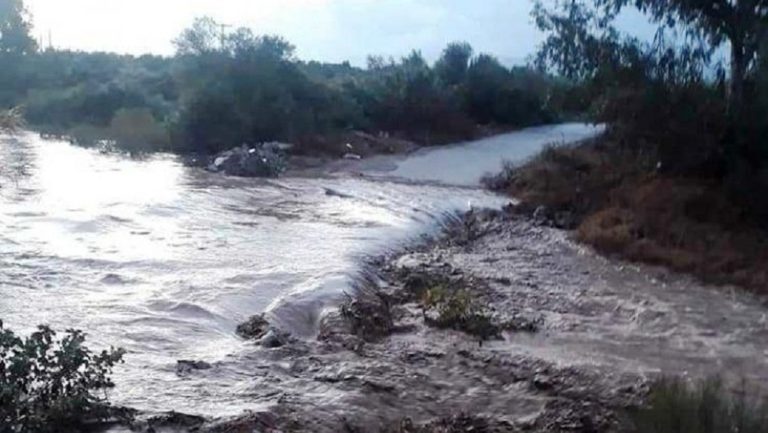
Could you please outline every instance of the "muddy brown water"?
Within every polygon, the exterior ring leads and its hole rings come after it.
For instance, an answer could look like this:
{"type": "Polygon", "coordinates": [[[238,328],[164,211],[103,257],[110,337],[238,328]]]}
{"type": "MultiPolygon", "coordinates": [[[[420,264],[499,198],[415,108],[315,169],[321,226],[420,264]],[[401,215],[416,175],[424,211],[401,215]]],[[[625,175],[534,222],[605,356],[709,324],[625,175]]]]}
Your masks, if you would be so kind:
{"type": "MultiPolygon", "coordinates": [[[[322,311],[336,304],[357,271],[362,258],[395,248],[417,237],[437,231],[446,214],[476,206],[499,206],[506,201],[467,184],[437,186],[411,180],[375,180],[342,174],[318,178],[292,177],[274,180],[228,178],[185,166],[176,158],[164,154],[140,161],[76,147],[62,141],[45,141],[30,133],[0,137],[0,317],[7,327],[25,334],[42,322],[58,329],[74,327],[87,331],[93,347],[112,345],[127,348],[126,364],[118,369],[112,398],[116,403],[146,410],[178,410],[205,415],[235,414],[252,408],[248,379],[255,373],[232,362],[233,367],[206,378],[179,378],[174,370],[178,359],[236,360],[251,347],[233,334],[237,324],[256,312],[268,311],[275,322],[299,336],[312,338],[322,311]]],[[[501,156],[527,156],[548,142],[579,139],[594,134],[597,129],[580,124],[530,129],[462,146],[486,154],[475,162],[477,176],[498,166],[501,156]]],[[[424,172],[444,172],[439,165],[425,164],[424,172]]],[[[408,164],[409,159],[398,159],[394,164],[408,164]]]]}
{"type": "MultiPolygon", "coordinates": [[[[126,363],[116,371],[117,386],[110,394],[115,403],[153,412],[172,410],[207,416],[235,415],[269,406],[271,398],[294,386],[308,400],[351,401],[336,387],[300,378],[286,370],[279,384],[267,370],[290,368],[276,353],[273,360],[234,335],[236,324],[264,310],[277,325],[308,341],[313,340],[321,316],[336,305],[366,257],[390,251],[439,230],[447,215],[474,207],[498,207],[508,202],[477,187],[482,174],[500,169],[502,159],[520,161],[533,155],[547,143],[576,141],[596,134],[600,128],[574,124],[532,129],[443,148],[424,150],[408,157],[376,158],[315,179],[300,176],[271,180],[229,178],[188,167],[172,156],[162,155],[139,161],[24,135],[0,137],[0,316],[7,326],[24,334],[42,322],[59,329],[73,327],[86,330],[93,347],[116,345],[127,349],[126,363]],[[175,373],[178,359],[201,359],[221,367],[199,374],[180,377],[175,373]]],[[[686,278],[644,268],[631,268],[602,259],[573,245],[554,231],[541,236],[527,230],[492,242],[524,242],[517,251],[529,253],[507,262],[485,257],[456,254],[457,265],[494,278],[502,273],[528,292],[514,308],[539,309],[545,316],[548,331],[535,336],[516,335],[490,350],[534,356],[563,365],[619,365],[627,371],[703,372],[726,368],[766,381],[767,338],[766,309],[756,298],[702,286],[686,278]]],[[[481,392],[482,377],[467,382],[467,392],[481,392]]],[[[447,382],[465,374],[457,370],[440,375],[447,382]]],[[[507,252],[509,245],[487,245],[507,252]]],[[[414,389],[416,399],[428,398],[414,389]]]]}

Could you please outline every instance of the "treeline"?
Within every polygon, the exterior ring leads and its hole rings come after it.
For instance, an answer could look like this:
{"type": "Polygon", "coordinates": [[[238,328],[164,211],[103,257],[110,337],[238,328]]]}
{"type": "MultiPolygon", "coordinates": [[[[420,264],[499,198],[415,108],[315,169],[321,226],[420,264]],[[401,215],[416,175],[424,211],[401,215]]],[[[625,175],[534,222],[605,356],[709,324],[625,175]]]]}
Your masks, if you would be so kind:
{"type": "MultiPolygon", "coordinates": [[[[524,67],[508,69],[490,54],[475,54],[469,43],[450,43],[436,64],[429,64],[417,50],[399,60],[370,57],[367,68],[302,61],[295,57],[293,45],[279,37],[255,35],[245,27],[221,34],[221,27],[210,18],[199,19],[174,42],[178,52],[172,57],[134,56],[36,49],[32,40],[16,37],[16,48],[0,51],[0,107],[22,106],[28,123],[36,128],[53,133],[66,134],[84,143],[109,141],[131,151],[162,150],[209,153],[246,143],[280,140],[298,143],[301,150],[312,152],[311,144],[316,136],[354,130],[383,132],[429,145],[474,137],[483,127],[510,128],[553,122],[578,111],[579,104],[569,100],[569,83],[524,67]]],[[[21,22],[30,22],[20,7],[21,22]]],[[[29,25],[17,32],[28,35],[29,25]]],[[[21,5],[20,0],[1,0],[21,5]]]]}

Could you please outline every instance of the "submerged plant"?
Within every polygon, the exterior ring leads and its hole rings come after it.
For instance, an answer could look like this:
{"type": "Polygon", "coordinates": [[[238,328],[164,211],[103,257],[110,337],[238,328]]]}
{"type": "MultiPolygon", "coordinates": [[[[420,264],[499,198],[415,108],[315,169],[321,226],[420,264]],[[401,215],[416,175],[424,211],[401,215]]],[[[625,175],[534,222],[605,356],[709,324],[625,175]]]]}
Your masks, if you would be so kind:
{"type": "Polygon", "coordinates": [[[475,299],[464,289],[455,289],[444,286],[437,286],[425,291],[422,300],[422,306],[426,323],[431,326],[444,329],[452,329],[464,332],[471,335],[479,337],[481,341],[499,337],[500,333],[500,328],[494,321],[492,314],[486,306],[475,299]]]}
{"type": "Polygon", "coordinates": [[[39,433],[80,431],[84,424],[106,418],[108,414],[108,405],[106,393],[97,393],[115,385],[110,378],[113,367],[121,362],[125,352],[121,349],[112,349],[93,354],[85,345],[85,334],[77,330],[67,330],[61,338],[49,327],[41,326],[27,338],[21,338],[5,328],[0,320],[0,433],[39,433]]]}

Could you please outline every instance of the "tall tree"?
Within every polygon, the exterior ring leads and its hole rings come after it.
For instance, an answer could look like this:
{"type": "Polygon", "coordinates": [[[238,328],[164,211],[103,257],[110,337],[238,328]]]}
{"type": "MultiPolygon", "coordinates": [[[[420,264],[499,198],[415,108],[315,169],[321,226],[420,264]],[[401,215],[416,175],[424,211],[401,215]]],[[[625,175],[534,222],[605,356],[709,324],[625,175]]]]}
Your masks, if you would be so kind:
{"type": "Polygon", "coordinates": [[[734,119],[741,115],[745,96],[745,83],[754,64],[768,28],[768,0],[594,0],[596,4],[608,13],[614,15],[626,6],[634,6],[651,16],[657,23],[669,27],[684,26],[689,36],[705,39],[709,44],[709,49],[713,51],[727,44],[730,50],[729,113],[734,119]]]}
{"type": "Polygon", "coordinates": [[[0,0],[0,54],[8,54],[23,55],[32,53],[36,51],[37,45],[35,41],[30,35],[31,27],[31,20],[22,0],[0,0]]]}
{"type": "Polygon", "coordinates": [[[440,58],[435,65],[436,72],[441,80],[448,85],[457,85],[463,82],[466,77],[468,67],[473,55],[473,49],[469,43],[463,42],[455,42],[448,45],[444,50],[440,58]]]}

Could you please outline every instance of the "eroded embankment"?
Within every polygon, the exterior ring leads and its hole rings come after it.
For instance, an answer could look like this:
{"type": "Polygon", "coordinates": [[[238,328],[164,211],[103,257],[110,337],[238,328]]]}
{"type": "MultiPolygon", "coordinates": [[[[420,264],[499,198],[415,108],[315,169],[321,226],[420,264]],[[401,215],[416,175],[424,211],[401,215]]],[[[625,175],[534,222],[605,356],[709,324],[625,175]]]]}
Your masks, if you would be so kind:
{"type": "MultiPolygon", "coordinates": [[[[620,431],[621,410],[641,401],[648,378],[663,374],[703,377],[713,374],[742,377],[755,384],[768,383],[766,308],[759,298],[697,285],[693,280],[658,269],[633,267],[603,259],[571,243],[564,232],[538,225],[510,209],[503,212],[473,212],[437,242],[373,262],[379,277],[367,279],[356,299],[326,318],[316,341],[285,339],[278,348],[254,347],[247,360],[259,378],[248,384],[253,399],[263,404],[264,412],[205,425],[205,431],[308,431],[317,432],[442,431],[446,425],[478,431],[620,431]],[[435,294],[456,287],[472,296],[480,315],[487,315],[492,331],[473,334],[437,326],[435,294]]],[[[204,370],[191,370],[185,374],[209,374],[204,370]]]]}

